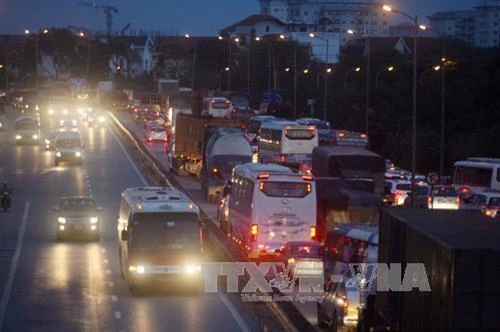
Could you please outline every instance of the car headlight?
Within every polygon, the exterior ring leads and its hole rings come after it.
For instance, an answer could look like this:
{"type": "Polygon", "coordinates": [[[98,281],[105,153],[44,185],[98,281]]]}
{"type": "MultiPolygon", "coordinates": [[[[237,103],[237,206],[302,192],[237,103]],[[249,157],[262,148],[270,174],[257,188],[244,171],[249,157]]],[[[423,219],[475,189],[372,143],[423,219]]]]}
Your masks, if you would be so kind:
{"type": "Polygon", "coordinates": [[[76,153],[75,151],[75,157],[81,157],[81,152],[77,151],[76,153]]]}
{"type": "Polygon", "coordinates": [[[37,138],[38,140],[39,136],[35,134],[31,137],[36,140],[37,138]]]}
{"type": "Polygon", "coordinates": [[[22,138],[22,136],[21,135],[17,135],[15,136],[16,140],[21,140],[22,138]]]}
{"type": "Polygon", "coordinates": [[[60,224],[66,224],[66,218],[60,217],[59,216],[58,221],[60,224]]]}
{"type": "Polygon", "coordinates": [[[105,118],[102,116],[101,115],[98,119],[99,123],[104,123],[105,122],[105,118]]]}
{"type": "Polygon", "coordinates": [[[26,109],[29,108],[29,105],[26,104],[25,107],[26,109]]]}
{"type": "Polygon", "coordinates": [[[91,217],[90,219],[90,223],[92,224],[96,224],[98,221],[98,217],[91,217]]]}
{"type": "Polygon", "coordinates": [[[184,269],[185,273],[189,274],[193,274],[198,273],[201,271],[201,265],[186,265],[184,269]]]}
{"type": "Polygon", "coordinates": [[[142,274],[146,271],[145,270],[144,266],[140,265],[136,266],[132,265],[130,266],[129,267],[129,271],[134,272],[141,274],[142,274]]]}
{"type": "Polygon", "coordinates": [[[50,140],[49,139],[45,139],[45,143],[46,145],[50,145],[50,140]]]}
{"type": "Polygon", "coordinates": [[[62,155],[61,152],[56,152],[56,156],[59,157],[63,156],[62,155]]]}

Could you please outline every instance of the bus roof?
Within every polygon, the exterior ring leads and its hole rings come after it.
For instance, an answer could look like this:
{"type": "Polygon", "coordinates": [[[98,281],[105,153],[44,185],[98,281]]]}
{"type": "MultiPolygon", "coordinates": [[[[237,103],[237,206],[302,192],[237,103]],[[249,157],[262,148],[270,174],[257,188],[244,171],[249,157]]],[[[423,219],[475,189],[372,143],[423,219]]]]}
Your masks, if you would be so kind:
{"type": "Polygon", "coordinates": [[[491,163],[500,164],[500,158],[488,158],[474,157],[470,157],[466,160],[468,161],[479,162],[491,163]]]}
{"type": "Polygon", "coordinates": [[[197,205],[192,202],[184,193],[172,187],[135,187],[133,188],[128,188],[122,193],[122,197],[128,202],[134,212],[186,212],[199,213],[199,209],[197,205]]]}
{"type": "Polygon", "coordinates": [[[261,129],[276,129],[281,130],[287,127],[292,127],[302,129],[308,129],[312,128],[310,126],[302,125],[298,124],[297,122],[285,120],[280,120],[276,119],[278,120],[267,121],[263,123],[262,122],[261,129]]]}
{"type": "Polygon", "coordinates": [[[496,167],[500,166],[500,162],[498,163],[489,162],[485,162],[475,161],[466,160],[464,161],[458,161],[454,163],[454,167],[459,166],[472,167],[483,168],[487,168],[492,169],[496,167]]]}
{"type": "Polygon", "coordinates": [[[353,239],[359,240],[373,244],[378,245],[379,235],[378,226],[376,226],[365,224],[346,224],[334,229],[329,232],[330,233],[346,236],[353,239]]]}
{"type": "Polygon", "coordinates": [[[256,178],[260,175],[264,173],[270,174],[274,174],[295,175],[295,173],[289,168],[281,165],[273,164],[262,164],[247,163],[236,166],[234,169],[234,174],[242,176],[249,178],[256,178]]]}

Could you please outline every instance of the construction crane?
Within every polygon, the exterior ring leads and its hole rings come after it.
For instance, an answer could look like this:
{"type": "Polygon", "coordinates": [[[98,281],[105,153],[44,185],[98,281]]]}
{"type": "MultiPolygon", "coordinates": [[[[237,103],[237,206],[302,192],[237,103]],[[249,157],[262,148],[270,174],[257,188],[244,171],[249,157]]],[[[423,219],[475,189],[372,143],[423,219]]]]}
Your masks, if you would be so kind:
{"type": "Polygon", "coordinates": [[[118,8],[108,5],[100,4],[93,2],[92,3],[80,1],[79,5],[95,9],[102,9],[106,15],[106,20],[107,32],[108,40],[109,42],[112,32],[113,14],[119,13],[118,12],[118,8]]]}

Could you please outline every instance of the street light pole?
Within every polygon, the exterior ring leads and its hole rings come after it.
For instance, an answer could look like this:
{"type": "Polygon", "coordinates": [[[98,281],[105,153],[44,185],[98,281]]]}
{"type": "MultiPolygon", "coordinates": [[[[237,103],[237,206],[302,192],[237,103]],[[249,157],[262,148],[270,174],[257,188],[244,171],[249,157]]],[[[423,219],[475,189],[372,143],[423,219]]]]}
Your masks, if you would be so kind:
{"type": "Polygon", "coordinates": [[[323,120],[326,121],[327,119],[327,101],[328,81],[328,70],[329,50],[329,40],[325,38],[326,42],[326,54],[325,65],[325,69],[324,76],[325,74],[324,92],[324,96],[323,115],[323,120]]]}
{"type": "Polygon", "coordinates": [[[294,53],[294,82],[293,101],[293,119],[296,119],[297,115],[297,46],[298,42],[296,41],[295,40],[294,53]]]}
{"type": "Polygon", "coordinates": [[[411,207],[415,207],[414,196],[415,198],[416,170],[416,154],[417,132],[417,43],[419,27],[418,22],[418,15],[412,16],[404,12],[398,10],[394,10],[391,6],[383,5],[383,10],[387,12],[393,12],[404,16],[411,20],[414,26],[413,56],[413,92],[412,115],[412,130],[411,145],[412,143],[411,152],[411,164],[412,171],[411,182],[412,186],[411,207]]]}
{"type": "Polygon", "coordinates": [[[443,66],[441,75],[442,75],[441,99],[441,114],[440,119],[441,123],[440,134],[440,176],[443,177],[444,175],[444,156],[445,142],[444,138],[445,134],[445,110],[446,104],[445,106],[446,94],[446,34],[443,34],[443,49],[442,66],[443,66]]]}
{"type": "Polygon", "coordinates": [[[196,66],[197,56],[197,43],[195,42],[193,58],[192,78],[191,90],[194,91],[195,85],[196,66]]]}
{"type": "Polygon", "coordinates": [[[39,38],[37,34],[35,41],[35,88],[38,89],[39,80],[38,77],[38,62],[39,44],[39,38]]]}
{"type": "MultiPolygon", "coordinates": [[[[369,126],[370,94],[370,59],[371,55],[370,42],[370,30],[367,35],[366,43],[367,47],[367,64],[366,69],[367,73],[366,84],[366,99],[365,130],[366,134],[369,135],[369,126]]],[[[370,15],[370,23],[371,21],[371,13],[370,15]]],[[[371,26],[369,28],[371,31],[371,26]]]]}

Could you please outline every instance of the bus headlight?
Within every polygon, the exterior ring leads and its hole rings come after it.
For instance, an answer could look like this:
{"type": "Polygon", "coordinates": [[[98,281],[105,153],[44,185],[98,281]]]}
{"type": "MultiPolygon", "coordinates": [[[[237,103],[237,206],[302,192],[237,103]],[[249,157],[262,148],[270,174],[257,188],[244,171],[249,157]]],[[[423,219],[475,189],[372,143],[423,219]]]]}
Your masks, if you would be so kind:
{"type": "Polygon", "coordinates": [[[186,274],[193,274],[201,272],[201,265],[186,265],[184,269],[186,274]]]}
{"type": "Polygon", "coordinates": [[[66,218],[60,217],[59,216],[58,221],[60,224],[66,224],[66,218]]]}
{"type": "Polygon", "coordinates": [[[56,152],[56,157],[61,157],[62,156],[61,152],[56,152]]]}
{"type": "Polygon", "coordinates": [[[102,116],[101,115],[98,119],[99,123],[104,123],[105,122],[105,118],[102,116]]]}
{"type": "Polygon", "coordinates": [[[77,151],[76,153],[75,151],[75,157],[80,158],[81,156],[81,152],[77,151]]]}
{"type": "Polygon", "coordinates": [[[17,140],[21,140],[22,138],[22,136],[20,135],[16,135],[15,138],[17,140]]]}
{"type": "Polygon", "coordinates": [[[35,134],[31,137],[35,140],[36,140],[40,137],[39,136],[35,134]]]}
{"type": "Polygon", "coordinates": [[[98,217],[91,217],[90,219],[90,223],[92,224],[96,224],[98,221],[98,217]]]}
{"type": "Polygon", "coordinates": [[[136,265],[132,265],[130,266],[129,267],[129,271],[134,272],[141,274],[143,274],[145,271],[145,267],[141,265],[135,266],[136,265]]]}

